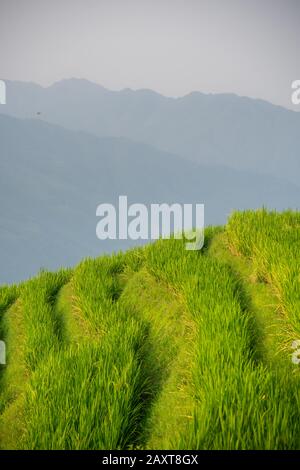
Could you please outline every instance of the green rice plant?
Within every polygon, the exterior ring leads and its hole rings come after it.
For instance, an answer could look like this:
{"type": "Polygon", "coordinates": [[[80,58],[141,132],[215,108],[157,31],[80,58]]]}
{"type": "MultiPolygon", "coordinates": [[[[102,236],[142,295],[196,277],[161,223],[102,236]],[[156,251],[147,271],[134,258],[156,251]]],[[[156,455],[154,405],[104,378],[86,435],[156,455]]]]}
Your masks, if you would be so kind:
{"type": "Polygon", "coordinates": [[[56,296],[60,289],[70,278],[71,272],[67,270],[62,270],[57,273],[42,272],[38,277],[29,281],[24,286],[21,299],[26,339],[25,344],[25,357],[26,367],[32,372],[42,358],[46,357],[52,349],[58,350],[62,339],[62,326],[59,317],[56,316],[54,306],[56,296]]]}
{"type": "MultiPolygon", "coordinates": [[[[140,409],[142,405],[141,398],[141,373],[135,351],[130,346],[126,337],[120,342],[119,331],[115,331],[101,341],[101,346],[94,343],[81,345],[77,348],[72,347],[57,353],[52,352],[34,373],[26,393],[25,406],[26,432],[19,447],[27,449],[105,449],[126,448],[135,438],[135,431],[138,426],[140,409]]],[[[132,330],[134,337],[133,341],[138,341],[137,330],[132,330]]]]}
{"type": "Polygon", "coordinates": [[[18,296],[19,292],[19,288],[16,284],[11,286],[0,286],[0,321],[2,318],[3,314],[12,304],[16,299],[18,296]]]}
{"type": "Polygon", "coordinates": [[[3,325],[7,342],[7,363],[1,379],[3,390],[1,401],[2,414],[0,418],[0,446],[6,448],[17,448],[24,429],[24,414],[23,403],[26,384],[37,365],[44,358],[54,349],[59,348],[59,324],[54,313],[53,304],[55,296],[60,288],[70,278],[70,271],[62,270],[57,273],[42,272],[38,277],[23,284],[20,289],[20,297],[17,304],[7,311],[3,321],[3,325]]]}
{"type": "Polygon", "coordinates": [[[129,280],[120,298],[122,304],[142,318],[147,325],[148,334],[144,341],[142,363],[142,367],[148,382],[149,393],[143,404],[142,431],[139,444],[141,448],[154,449],[168,449],[174,436],[184,432],[188,424],[193,403],[189,392],[190,384],[190,358],[193,347],[194,331],[194,325],[177,296],[165,283],[157,281],[144,267],[129,280]]]}
{"type": "MultiPolygon", "coordinates": [[[[11,286],[4,286],[0,287],[0,340],[4,341],[5,347],[5,363],[7,359],[6,354],[7,356],[6,346],[8,342],[9,338],[7,332],[7,323],[4,317],[8,315],[8,311],[16,300],[19,294],[19,288],[15,285],[11,286]]],[[[0,413],[4,407],[5,400],[4,397],[4,380],[5,364],[0,364],[0,413]]]]}
{"type": "Polygon", "coordinates": [[[291,340],[300,338],[300,273],[299,269],[300,261],[299,251],[300,247],[300,212],[287,211],[282,213],[269,212],[264,209],[257,211],[247,211],[240,213],[234,213],[229,220],[226,231],[230,245],[235,251],[252,260],[256,268],[258,278],[270,284],[276,293],[281,311],[289,319],[290,329],[287,333],[287,344],[291,344],[291,340]]]}
{"type": "Polygon", "coordinates": [[[95,260],[88,259],[81,263],[75,271],[71,282],[74,294],[74,305],[84,320],[94,332],[91,336],[83,335],[81,342],[58,351],[52,349],[45,360],[40,363],[30,382],[25,402],[26,432],[22,444],[23,448],[72,449],[113,449],[133,446],[138,439],[140,431],[140,419],[143,402],[147,393],[147,382],[141,367],[144,341],[147,333],[144,323],[118,302],[121,291],[118,277],[124,269],[123,257],[119,254],[112,257],[105,257],[95,260]],[[44,409],[47,398],[47,410],[44,409]]]}
{"type": "Polygon", "coordinates": [[[289,378],[289,370],[280,374],[269,370],[260,362],[256,360],[254,347],[255,343],[253,324],[255,320],[248,311],[243,309],[239,296],[239,288],[234,277],[227,266],[214,259],[204,257],[201,261],[198,280],[187,286],[186,297],[190,310],[199,326],[198,331],[195,361],[192,365],[195,394],[194,420],[189,433],[182,437],[180,444],[181,448],[222,449],[272,449],[299,448],[300,418],[298,404],[298,391],[299,383],[289,378]]]}
{"type": "MultiPolygon", "coordinates": [[[[149,247],[146,258],[149,268],[157,277],[171,284],[185,302],[196,325],[196,336],[193,360],[191,364],[194,406],[193,416],[189,430],[172,443],[172,448],[205,449],[265,449],[298,448],[300,425],[297,391],[299,384],[289,377],[288,372],[277,375],[275,371],[269,371],[255,358],[255,330],[253,326],[255,319],[245,307],[240,294],[239,286],[230,268],[224,263],[214,259],[206,249],[199,253],[184,251],[184,245],[175,240],[170,240],[149,247]]],[[[210,229],[207,239],[207,249],[214,234],[210,229]]]]}
{"type": "Polygon", "coordinates": [[[77,268],[53,273],[42,272],[39,276],[18,286],[0,288],[0,332],[7,343],[8,363],[2,371],[0,386],[0,448],[43,449],[108,449],[155,448],[174,449],[300,449],[300,419],[299,374],[284,351],[273,359],[271,350],[266,361],[263,353],[275,345],[268,331],[271,314],[280,311],[285,320],[276,324],[283,350],[300,332],[299,252],[300,213],[289,211],[280,214],[263,210],[233,214],[226,228],[210,227],[205,231],[205,245],[201,251],[186,251],[184,239],[160,240],[145,247],[95,259],[85,259],[77,268]],[[246,293],[245,283],[252,283],[246,293]],[[256,286],[261,294],[256,297],[256,286]],[[270,307],[264,302],[274,302],[270,307]]]}

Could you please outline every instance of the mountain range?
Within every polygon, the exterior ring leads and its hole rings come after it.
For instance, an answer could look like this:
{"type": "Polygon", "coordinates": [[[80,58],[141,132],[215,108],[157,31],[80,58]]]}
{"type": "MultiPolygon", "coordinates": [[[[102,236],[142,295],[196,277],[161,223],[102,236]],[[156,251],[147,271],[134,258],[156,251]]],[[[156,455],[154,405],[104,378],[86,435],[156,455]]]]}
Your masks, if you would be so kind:
{"type": "Polygon", "coordinates": [[[7,82],[7,104],[0,107],[0,283],[16,282],[35,274],[40,268],[55,269],[62,265],[73,265],[83,257],[124,249],[137,243],[128,241],[99,241],[96,237],[96,206],[104,202],[117,203],[118,195],[127,195],[129,203],[142,202],[148,204],[158,202],[204,203],[206,224],[223,224],[232,209],[256,208],[263,205],[280,210],[287,208],[299,208],[299,156],[300,114],[261,101],[230,95],[208,95],[193,93],[182,98],[167,98],[149,90],[113,92],[84,80],[71,79],[59,82],[47,88],[29,83],[7,82]]]}
{"type": "Polygon", "coordinates": [[[261,100],[257,100],[230,94],[217,95],[194,92],[180,98],[168,98],[149,90],[131,90],[111,91],[86,80],[71,79],[58,82],[47,88],[29,83],[7,81],[7,105],[1,107],[1,112],[17,117],[26,118],[36,118],[38,113],[39,119],[74,130],[82,130],[98,136],[122,137],[152,145],[163,151],[169,152],[199,163],[211,165],[223,165],[238,169],[251,170],[255,172],[266,173],[283,178],[298,184],[300,171],[299,146],[300,124],[300,114],[261,100]]]}

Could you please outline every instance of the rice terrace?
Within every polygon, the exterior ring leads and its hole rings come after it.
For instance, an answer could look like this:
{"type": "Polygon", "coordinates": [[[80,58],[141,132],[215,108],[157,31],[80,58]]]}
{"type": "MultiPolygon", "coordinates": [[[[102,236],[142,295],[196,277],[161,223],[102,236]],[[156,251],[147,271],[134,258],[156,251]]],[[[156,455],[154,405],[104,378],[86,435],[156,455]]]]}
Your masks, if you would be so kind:
{"type": "Polygon", "coordinates": [[[300,449],[300,368],[297,345],[300,338],[300,213],[296,211],[275,212],[262,209],[256,211],[234,212],[225,227],[207,227],[205,234],[205,245],[201,251],[186,251],[184,240],[174,239],[159,241],[115,255],[84,259],[76,268],[51,272],[41,271],[38,276],[20,284],[0,287],[1,340],[6,344],[6,364],[0,365],[0,448],[6,449],[300,449]]]}

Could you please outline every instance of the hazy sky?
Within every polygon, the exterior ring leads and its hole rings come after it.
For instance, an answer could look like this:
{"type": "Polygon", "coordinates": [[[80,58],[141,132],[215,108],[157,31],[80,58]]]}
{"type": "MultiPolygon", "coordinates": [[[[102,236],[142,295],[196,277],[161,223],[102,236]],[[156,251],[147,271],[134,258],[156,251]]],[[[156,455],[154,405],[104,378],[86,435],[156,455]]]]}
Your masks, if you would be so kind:
{"type": "Polygon", "coordinates": [[[206,92],[230,92],[260,98],[295,109],[291,103],[291,81],[300,78],[300,0],[0,0],[0,78],[31,81],[46,85],[64,78],[76,77],[89,79],[111,89],[132,88],[150,88],[169,96],[180,96],[195,90],[206,92]]]}

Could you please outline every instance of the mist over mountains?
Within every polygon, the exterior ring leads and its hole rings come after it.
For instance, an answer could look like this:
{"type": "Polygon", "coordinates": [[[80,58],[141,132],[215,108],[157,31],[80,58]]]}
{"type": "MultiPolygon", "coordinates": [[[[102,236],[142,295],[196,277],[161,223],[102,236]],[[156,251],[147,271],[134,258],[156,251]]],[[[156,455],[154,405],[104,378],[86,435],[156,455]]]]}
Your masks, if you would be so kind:
{"type": "Polygon", "coordinates": [[[96,237],[96,206],[104,202],[117,203],[119,195],[128,195],[128,203],[143,202],[147,204],[158,202],[204,203],[206,224],[223,224],[232,209],[255,208],[263,205],[280,210],[287,208],[299,208],[299,152],[300,114],[260,101],[229,95],[208,95],[193,93],[182,98],[167,98],[149,90],[112,92],[88,81],[71,79],[59,82],[46,89],[31,83],[7,82],[7,105],[0,108],[0,263],[0,283],[20,281],[34,274],[42,267],[53,269],[63,265],[73,265],[83,257],[124,249],[137,243],[128,241],[99,241],[96,237]]]}
{"type": "Polygon", "coordinates": [[[172,153],[199,163],[211,165],[223,165],[238,169],[251,170],[284,178],[298,185],[300,170],[299,147],[300,123],[300,114],[264,101],[241,97],[232,94],[216,95],[194,92],[181,98],[168,98],[149,90],[131,90],[111,91],[86,80],[71,79],[58,82],[47,88],[43,88],[35,84],[7,81],[7,104],[1,112],[17,117],[28,118],[35,118],[38,111],[40,119],[74,130],[82,130],[100,136],[123,137],[152,145],[161,150],[172,153]]]}

